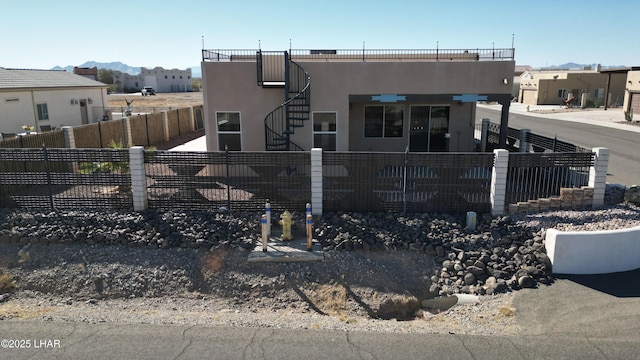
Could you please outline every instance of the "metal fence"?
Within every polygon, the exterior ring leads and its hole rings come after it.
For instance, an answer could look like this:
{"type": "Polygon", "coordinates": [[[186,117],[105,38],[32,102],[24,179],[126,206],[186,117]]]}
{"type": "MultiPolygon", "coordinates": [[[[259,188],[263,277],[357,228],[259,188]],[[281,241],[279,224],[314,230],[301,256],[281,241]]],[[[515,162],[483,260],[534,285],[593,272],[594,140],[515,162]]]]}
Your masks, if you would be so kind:
{"type": "MultiPolygon", "coordinates": [[[[463,212],[468,211],[487,212],[491,209],[490,188],[494,155],[489,153],[370,153],[325,152],[322,158],[323,210],[329,212],[346,211],[369,212],[463,212]]],[[[261,211],[268,199],[274,210],[301,209],[311,200],[311,154],[307,152],[201,152],[145,151],[144,161],[149,209],[216,209],[223,207],[233,210],[261,211]]],[[[75,209],[82,208],[113,208],[131,210],[133,206],[129,168],[129,149],[0,148],[0,207],[75,209]]],[[[588,184],[590,166],[594,165],[594,153],[510,153],[505,199],[507,204],[559,195],[561,187],[577,188],[588,184]]]]}
{"type": "Polygon", "coordinates": [[[355,153],[327,152],[323,155],[323,208],[329,211],[347,210],[352,211],[435,212],[459,212],[473,210],[484,212],[490,209],[490,189],[493,154],[433,153],[355,153]]]}
{"type": "Polygon", "coordinates": [[[290,209],[303,209],[311,199],[310,178],[310,152],[190,152],[146,151],[145,160],[148,190],[148,203],[150,208],[216,209],[223,207],[235,210],[258,210],[263,208],[268,198],[273,209],[279,210],[290,209]]]}
{"type": "Polygon", "coordinates": [[[507,177],[507,184],[506,203],[508,204],[560,195],[561,187],[570,188],[577,188],[588,185],[590,168],[593,164],[595,158],[593,153],[577,152],[579,153],[510,153],[509,158],[509,167],[507,177]]]}
{"type": "Polygon", "coordinates": [[[107,208],[134,209],[130,190],[131,180],[128,170],[129,154],[128,149],[64,149],[58,148],[14,149],[0,149],[0,203],[3,207],[75,209],[82,208],[107,208]]]}
{"type": "MultiPolygon", "coordinates": [[[[369,59],[382,60],[409,59],[443,61],[461,60],[470,61],[513,61],[515,54],[515,48],[453,49],[367,49],[363,47],[362,49],[334,49],[326,50],[288,49],[292,60],[308,59],[331,60],[360,60],[364,61],[369,59]]],[[[258,49],[226,49],[208,50],[202,49],[202,61],[207,62],[254,61],[258,52],[266,52],[258,49]]]]}
{"type": "MultiPolygon", "coordinates": [[[[524,140],[531,145],[532,152],[570,152],[591,153],[591,149],[586,148],[557,139],[557,137],[552,138],[536,134],[528,131],[524,140]]],[[[499,144],[500,126],[501,125],[489,122],[486,137],[486,150],[489,151],[500,148],[499,144]]],[[[514,152],[520,151],[521,143],[521,130],[509,127],[507,134],[506,150],[514,152]]],[[[481,125],[479,125],[477,133],[481,133],[481,125]]]]}

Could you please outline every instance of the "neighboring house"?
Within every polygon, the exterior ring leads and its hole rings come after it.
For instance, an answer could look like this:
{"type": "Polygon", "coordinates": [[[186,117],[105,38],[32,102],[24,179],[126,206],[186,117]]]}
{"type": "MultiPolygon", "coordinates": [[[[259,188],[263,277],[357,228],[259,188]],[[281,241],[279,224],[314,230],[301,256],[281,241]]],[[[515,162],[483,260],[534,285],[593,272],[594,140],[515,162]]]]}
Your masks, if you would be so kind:
{"type": "Polygon", "coordinates": [[[519,94],[520,90],[520,83],[522,74],[533,69],[531,66],[527,65],[516,65],[515,67],[513,84],[512,89],[512,99],[518,99],[519,94]]]}
{"type": "Polygon", "coordinates": [[[152,87],[155,91],[160,93],[181,92],[188,92],[192,91],[192,76],[191,69],[182,70],[174,69],[166,70],[161,67],[157,67],[150,69],[142,67],[139,75],[133,75],[114,70],[113,76],[115,89],[119,92],[140,91],[143,87],[148,86],[152,87]]]}
{"type": "Polygon", "coordinates": [[[573,98],[572,106],[588,107],[605,105],[605,90],[609,87],[607,106],[621,106],[624,98],[624,91],[625,75],[615,74],[611,77],[600,72],[600,68],[598,65],[595,69],[571,70],[555,69],[533,70],[527,71],[522,74],[520,82],[520,90],[518,101],[525,104],[536,105],[564,105],[567,100],[573,98]]]}
{"type": "Polygon", "coordinates": [[[106,89],[108,85],[62,70],[32,70],[0,68],[0,127],[2,132],[21,132],[22,125],[34,125],[36,132],[43,126],[59,127],[65,125],[80,125],[98,121],[102,118],[107,96],[106,89]]]}
{"type": "Polygon", "coordinates": [[[501,123],[505,140],[515,63],[513,49],[433,50],[362,50],[301,50],[279,51],[245,50],[203,50],[202,72],[203,76],[207,145],[208,151],[231,150],[255,151],[274,150],[308,150],[314,147],[340,151],[474,151],[476,101],[498,102],[503,105],[501,123]]]}
{"type": "Polygon", "coordinates": [[[634,121],[640,121],[640,67],[630,67],[626,69],[626,78],[624,100],[623,110],[626,112],[632,111],[634,121]]]}
{"type": "Polygon", "coordinates": [[[98,81],[98,71],[97,67],[88,68],[74,67],[73,69],[73,73],[79,75],[86,77],[93,80],[98,81]]]}

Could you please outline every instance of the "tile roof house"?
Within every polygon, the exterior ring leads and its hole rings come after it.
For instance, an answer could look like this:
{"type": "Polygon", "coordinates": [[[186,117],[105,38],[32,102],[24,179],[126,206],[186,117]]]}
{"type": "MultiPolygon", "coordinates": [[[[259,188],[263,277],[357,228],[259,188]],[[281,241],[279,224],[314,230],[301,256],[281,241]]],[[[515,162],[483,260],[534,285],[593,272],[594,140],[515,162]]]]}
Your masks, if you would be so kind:
{"type": "Polygon", "coordinates": [[[203,76],[207,145],[208,151],[231,150],[255,151],[274,150],[308,150],[314,147],[340,151],[412,151],[419,152],[456,151],[474,151],[475,110],[477,101],[495,101],[503,105],[501,124],[506,131],[515,65],[513,49],[423,50],[300,50],[278,51],[248,50],[203,50],[202,72],[203,76]]]}
{"type": "Polygon", "coordinates": [[[65,125],[80,125],[98,121],[102,118],[107,96],[107,85],[70,72],[53,70],[12,69],[0,68],[0,131],[5,132],[20,132],[23,125],[32,125],[37,131],[42,126],[59,127],[65,125]]]}

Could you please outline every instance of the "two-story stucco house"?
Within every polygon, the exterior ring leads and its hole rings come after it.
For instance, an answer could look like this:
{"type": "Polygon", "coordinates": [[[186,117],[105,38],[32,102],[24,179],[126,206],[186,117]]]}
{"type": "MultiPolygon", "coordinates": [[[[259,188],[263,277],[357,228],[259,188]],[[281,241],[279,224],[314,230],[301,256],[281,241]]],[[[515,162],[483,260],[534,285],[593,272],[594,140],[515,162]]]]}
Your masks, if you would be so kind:
{"type": "Polygon", "coordinates": [[[118,92],[138,91],[145,86],[150,86],[157,92],[161,93],[180,92],[192,92],[192,74],[191,69],[182,70],[178,69],[165,69],[161,67],[156,67],[152,69],[143,67],[142,66],[140,74],[133,75],[118,71],[114,71],[114,86],[118,92]]]}
{"type": "Polygon", "coordinates": [[[329,151],[401,151],[430,152],[451,151],[462,152],[473,151],[476,101],[498,102],[503,105],[501,124],[506,131],[515,63],[513,49],[407,50],[362,50],[299,50],[277,51],[249,50],[203,50],[202,72],[203,76],[207,145],[208,151],[232,150],[253,151],[276,150],[308,150],[316,146],[329,151]]]}
{"type": "Polygon", "coordinates": [[[50,70],[0,69],[0,129],[4,132],[20,132],[23,125],[32,125],[37,132],[42,126],[59,127],[65,125],[79,125],[98,121],[102,118],[107,99],[107,85],[83,76],[64,71],[50,70]]]}

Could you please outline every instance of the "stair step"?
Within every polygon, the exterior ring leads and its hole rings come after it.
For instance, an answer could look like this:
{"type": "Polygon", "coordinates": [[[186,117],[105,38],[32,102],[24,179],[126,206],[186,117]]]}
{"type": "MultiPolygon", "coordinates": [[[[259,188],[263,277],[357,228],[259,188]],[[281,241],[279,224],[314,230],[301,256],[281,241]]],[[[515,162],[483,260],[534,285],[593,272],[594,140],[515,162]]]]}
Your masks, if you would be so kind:
{"type": "Polygon", "coordinates": [[[285,81],[266,81],[262,82],[262,87],[265,88],[281,88],[285,87],[286,83],[285,81]]]}

